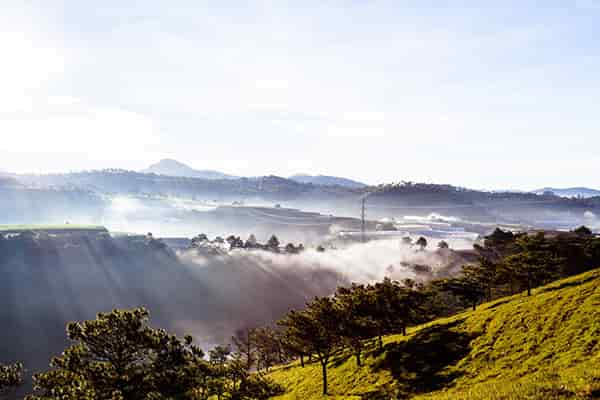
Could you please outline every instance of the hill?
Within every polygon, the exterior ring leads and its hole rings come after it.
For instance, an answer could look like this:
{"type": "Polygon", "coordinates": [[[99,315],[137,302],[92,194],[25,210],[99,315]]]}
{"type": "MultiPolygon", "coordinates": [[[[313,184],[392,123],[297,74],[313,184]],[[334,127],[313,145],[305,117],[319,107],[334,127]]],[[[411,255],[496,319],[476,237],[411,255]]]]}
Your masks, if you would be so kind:
{"type": "Polygon", "coordinates": [[[19,187],[20,185],[17,180],[8,175],[3,174],[0,170],[0,188],[4,188],[19,187]]]}
{"type": "Polygon", "coordinates": [[[55,225],[45,224],[47,225],[39,224],[22,224],[20,225],[0,225],[0,234],[20,234],[26,232],[32,232],[52,234],[62,234],[66,235],[75,233],[82,234],[90,233],[91,234],[108,233],[108,231],[105,227],[96,225],[87,225],[69,224],[55,225]]]}
{"type": "Polygon", "coordinates": [[[600,268],[590,272],[556,282],[536,290],[530,298],[521,294],[484,304],[475,311],[470,311],[413,328],[406,337],[398,335],[385,338],[384,352],[380,353],[372,346],[363,366],[359,368],[351,357],[342,353],[329,365],[329,385],[331,396],[325,398],[321,394],[320,364],[309,364],[304,368],[294,364],[274,370],[269,376],[287,389],[287,393],[276,398],[280,400],[333,398],[338,399],[375,399],[408,398],[437,400],[462,399],[562,399],[571,398],[590,399],[600,397],[600,268]]]}
{"type": "Polygon", "coordinates": [[[557,196],[564,197],[579,197],[586,198],[600,196],[600,190],[584,187],[562,188],[557,188],[547,187],[533,191],[533,193],[540,194],[551,192],[557,196]]]}
{"type": "Polygon", "coordinates": [[[347,178],[331,176],[321,175],[317,175],[297,174],[289,177],[291,180],[302,183],[311,183],[316,185],[331,186],[339,186],[358,189],[359,188],[363,188],[367,186],[366,184],[353,180],[347,178]]]}
{"type": "Polygon", "coordinates": [[[140,172],[145,173],[153,173],[159,175],[174,176],[207,179],[233,179],[237,177],[217,171],[211,170],[197,170],[187,165],[172,159],[164,159],[154,164],[140,172]]]}

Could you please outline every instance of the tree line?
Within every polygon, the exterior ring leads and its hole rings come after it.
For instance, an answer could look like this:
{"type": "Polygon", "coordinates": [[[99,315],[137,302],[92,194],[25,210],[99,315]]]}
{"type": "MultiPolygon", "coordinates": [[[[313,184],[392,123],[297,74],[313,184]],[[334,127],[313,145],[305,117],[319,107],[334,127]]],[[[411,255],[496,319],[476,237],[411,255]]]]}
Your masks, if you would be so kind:
{"type": "Polygon", "coordinates": [[[266,243],[259,243],[254,234],[250,234],[245,242],[240,236],[230,235],[225,239],[220,236],[216,237],[211,241],[206,234],[202,233],[194,237],[190,243],[190,248],[217,247],[227,247],[228,250],[240,249],[253,250],[264,250],[278,253],[282,251],[291,254],[297,254],[305,250],[303,243],[296,245],[293,243],[287,243],[282,249],[282,244],[276,235],[272,235],[266,243]]]}

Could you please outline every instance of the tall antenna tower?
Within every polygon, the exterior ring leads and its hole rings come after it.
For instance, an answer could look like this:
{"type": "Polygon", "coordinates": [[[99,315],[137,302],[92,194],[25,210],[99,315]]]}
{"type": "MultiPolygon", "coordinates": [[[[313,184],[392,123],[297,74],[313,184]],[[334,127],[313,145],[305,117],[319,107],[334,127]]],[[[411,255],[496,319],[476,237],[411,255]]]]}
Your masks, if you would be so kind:
{"type": "Polygon", "coordinates": [[[366,242],[366,221],[365,217],[366,211],[366,199],[373,193],[369,192],[368,192],[361,196],[361,239],[363,243],[366,242]]]}
{"type": "Polygon", "coordinates": [[[362,199],[361,204],[362,202],[361,209],[361,241],[364,243],[366,239],[365,236],[365,209],[366,197],[365,195],[362,199]]]}

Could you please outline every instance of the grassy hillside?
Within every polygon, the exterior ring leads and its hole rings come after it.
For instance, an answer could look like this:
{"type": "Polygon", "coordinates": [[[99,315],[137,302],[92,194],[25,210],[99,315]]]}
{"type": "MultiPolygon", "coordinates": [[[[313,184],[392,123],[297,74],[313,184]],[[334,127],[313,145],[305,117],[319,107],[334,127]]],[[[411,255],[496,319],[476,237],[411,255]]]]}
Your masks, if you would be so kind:
{"type": "Polygon", "coordinates": [[[408,397],[425,400],[476,399],[527,399],[600,398],[600,268],[590,272],[563,280],[535,290],[531,298],[521,294],[486,303],[473,312],[465,312],[449,318],[438,320],[409,330],[407,337],[391,336],[386,338],[384,352],[379,353],[374,345],[370,347],[363,367],[357,367],[353,358],[341,353],[329,366],[329,397],[322,397],[320,367],[316,362],[302,368],[296,363],[274,370],[269,376],[287,389],[287,393],[276,398],[280,400],[339,399],[390,399],[393,392],[401,398],[408,397]]]}
{"type": "Polygon", "coordinates": [[[95,225],[66,224],[65,224],[22,224],[18,225],[0,225],[0,233],[8,232],[15,233],[29,231],[56,232],[60,233],[66,231],[78,231],[82,230],[89,231],[106,231],[106,227],[95,225]]]}

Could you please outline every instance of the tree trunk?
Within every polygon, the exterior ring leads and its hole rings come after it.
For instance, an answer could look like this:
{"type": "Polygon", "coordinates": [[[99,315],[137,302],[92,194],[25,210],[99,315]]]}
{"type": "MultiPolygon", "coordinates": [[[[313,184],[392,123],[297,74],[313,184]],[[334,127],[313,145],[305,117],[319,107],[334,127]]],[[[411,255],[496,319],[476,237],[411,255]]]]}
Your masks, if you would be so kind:
{"type": "Polygon", "coordinates": [[[407,335],[406,331],[406,327],[404,324],[402,327],[402,335],[406,336],[407,335]]]}
{"type": "Polygon", "coordinates": [[[379,333],[378,338],[379,350],[382,351],[383,351],[383,346],[382,335],[380,334],[379,333]]]}
{"type": "Polygon", "coordinates": [[[326,360],[324,363],[322,360],[321,365],[322,363],[322,367],[323,387],[323,395],[327,395],[328,394],[327,381],[327,364],[326,360]]]}
{"type": "Polygon", "coordinates": [[[356,358],[356,362],[358,367],[361,367],[362,363],[361,362],[361,352],[359,349],[355,354],[356,358]]]}
{"type": "Polygon", "coordinates": [[[531,296],[531,276],[530,272],[528,272],[527,283],[527,296],[531,296]]]}
{"type": "Polygon", "coordinates": [[[476,309],[476,301],[473,301],[472,304],[472,310],[475,311],[476,309]]]}
{"type": "Polygon", "coordinates": [[[250,330],[248,330],[247,333],[247,369],[249,372],[252,366],[252,352],[251,343],[250,330]]]}
{"type": "Polygon", "coordinates": [[[304,356],[302,353],[300,356],[301,367],[304,368],[305,364],[304,363],[304,356]]]}

